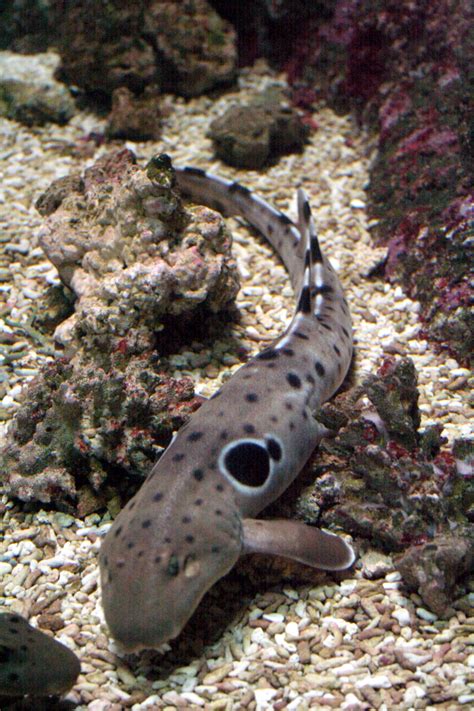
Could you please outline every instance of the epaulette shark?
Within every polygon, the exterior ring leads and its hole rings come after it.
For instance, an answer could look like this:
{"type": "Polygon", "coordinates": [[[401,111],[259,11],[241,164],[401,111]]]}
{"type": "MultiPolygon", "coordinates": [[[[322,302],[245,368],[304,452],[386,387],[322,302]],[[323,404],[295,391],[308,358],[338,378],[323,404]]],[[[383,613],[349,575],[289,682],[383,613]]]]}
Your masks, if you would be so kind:
{"type": "Polygon", "coordinates": [[[255,516],[289,487],[327,431],[314,417],[320,405],[337,391],[349,369],[353,350],[351,317],[338,277],[321,251],[308,199],[302,189],[297,190],[297,223],[236,181],[230,181],[193,167],[176,168],[177,187],[192,201],[244,219],[270,242],[287,268],[297,300],[295,315],[283,335],[243,366],[179,430],[136,495],[125,506],[106,535],[100,550],[101,589],[105,618],[114,638],[128,651],[158,646],[178,635],[208,589],[234,566],[240,555],[255,552],[284,556],[324,570],[341,570],[350,567],[356,558],[353,550],[340,536],[294,520],[256,520],[255,516]]]}
{"type": "Polygon", "coordinates": [[[26,619],[16,613],[0,612],[0,697],[21,697],[26,695],[37,698],[53,695],[61,695],[72,687],[80,671],[80,662],[74,652],[64,645],[28,623],[26,619]]]}

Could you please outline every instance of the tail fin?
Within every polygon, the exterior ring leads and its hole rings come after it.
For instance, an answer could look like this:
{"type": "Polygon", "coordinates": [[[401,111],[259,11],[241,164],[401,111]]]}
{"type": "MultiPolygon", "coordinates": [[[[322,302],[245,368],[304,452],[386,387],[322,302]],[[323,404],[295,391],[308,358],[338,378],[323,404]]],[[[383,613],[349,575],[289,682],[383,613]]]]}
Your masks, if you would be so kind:
{"type": "Polygon", "coordinates": [[[323,259],[307,195],[303,189],[299,189],[297,193],[298,215],[298,228],[301,235],[301,239],[298,248],[301,252],[300,256],[304,259],[304,275],[298,301],[297,311],[306,314],[318,315],[321,298],[321,290],[324,286],[323,281],[323,259]]]}

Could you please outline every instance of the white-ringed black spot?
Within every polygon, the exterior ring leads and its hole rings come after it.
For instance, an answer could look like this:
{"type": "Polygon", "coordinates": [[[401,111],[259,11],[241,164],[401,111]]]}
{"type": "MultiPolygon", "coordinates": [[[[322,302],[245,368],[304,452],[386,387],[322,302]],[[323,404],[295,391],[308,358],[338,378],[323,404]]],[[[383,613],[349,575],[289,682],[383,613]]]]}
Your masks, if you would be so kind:
{"type": "Polygon", "coordinates": [[[280,461],[282,456],[282,450],[281,446],[276,439],[269,437],[266,439],[267,449],[269,454],[272,459],[276,461],[280,461]]]}
{"type": "Polygon", "coordinates": [[[324,377],[326,371],[322,363],[318,361],[316,361],[315,364],[315,368],[316,372],[320,377],[324,377]]]}
{"type": "Polygon", "coordinates": [[[270,465],[269,454],[266,448],[259,442],[251,440],[241,440],[229,445],[223,456],[223,465],[228,474],[240,484],[249,487],[262,487],[266,482],[270,473],[270,465]]]}
{"type": "Polygon", "coordinates": [[[286,377],[287,381],[291,387],[295,388],[297,389],[301,387],[301,380],[299,376],[295,373],[291,372],[289,372],[286,377]]]}
{"type": "Polygon", "coordinates": [[[192,442],[197,441],[202,438],[203,434],[203,433],[198,431],[194,431],[189,434],[187,438],[189,440],[188,441],[192,442]]]}

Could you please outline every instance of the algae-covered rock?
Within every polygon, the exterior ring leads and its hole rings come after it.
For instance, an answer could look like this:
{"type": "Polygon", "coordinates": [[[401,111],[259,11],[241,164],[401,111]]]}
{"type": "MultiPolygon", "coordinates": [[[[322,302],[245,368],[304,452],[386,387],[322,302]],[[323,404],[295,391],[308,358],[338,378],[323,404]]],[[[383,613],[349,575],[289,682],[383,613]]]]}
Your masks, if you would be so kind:
{"type": "Polygon", "coordinates": [[[409,588],[419,592],[425,603],[436,614],[441,616],[451,609],[456,596],[455,592],[457,580],[473,571],[474,565],[474,532],[467,530],[460,530],[457,534],[439,533],[432,541],[408,549],[406,553],[399,558],[396,565],[409,588]]]}
{"type": "Polygon", "coordinates": [[[297,111],[290,106],[282,91],[275,87],[271,87],[249,103],[229,108],[223,115],[212,122],[209,133],[217,157],[230,165],[254,169],[259,169],[272,160],[286,153],[301,151],[309,135],[309,128],[302,121],[297,111]]]}
{"type": "Polygon", "coordinates": [[[471,567],[474,538],[470,532],[473,513],[472,443],[462,439],[447,449],[438,426],[419,432],[420,419],[417,404],[416,372],[411,360],[387,358],[376,374],[369,376],[363,384],[341,394],[333,401],[324,406],[318,418],[338,435],[323,441],[313,460],[314,483],[305,488],[293,505],[293,512],[310,522],[325,526],[336,526],[387,552],[403,554],[400,568],[409,583],[438,614],[446,610],[456,582],[471,567]],[[423,577],[427,567],[445,566],[443,577],[432,581],[430,575],[423,577]],[[465,556],[448,553],[456,548],[450,538],[461,540],[465,556]]]}
{"type": "Polygon", "coordinates": [[[57,44],[62,60],[60,77],[88,92],[109,97],[116,88],[125,87],[139,96],[147,86],[158,84],[161,90],[190,96],[194,96],[234,79],[236,74],[236,61],[235,34],[230,23],[222,19],[205,0],[182,3],[154,0],[144,3],[125,3],[120,0],[112,0],[102,4],[98,13],[96,0],[80,0],[65,4],[60,0],[52,0],[51,23],[57,37],[57,44]]]}
{"type": "Polygon", "coordinates": [[[201,402],[194,396],[193,383],[189,378],[176,380],[159,369],[158,358],[151,353],[133,359],[128,353],[125,339],[107,365],[76,357],[71,362],[61,358],[43,367],[41,373],[27,388],[24,400],[13,420],[8,442],[0,456],[3,484],[8,494],[23,501],[39,501],[84,515],[104,506],[110,498],[136,489],[145,478],[175,429],[179,428],[201,402]]]}
{"type": "Polygon", "coordinates": [[[63,124],[70,120],[75,112],[75,105],[67,87],[54,79],[53,75],[59,61],[59,57],[53,53],[38,54],[33,57],[16,54],[8,51],[0,52],[0,115],[19,121],[29,126],[40,125],[49,122],[63,124]]]}
{"type": "Polygon", "coordinates": [[[125,86],[114,89],[112,96],[112,108],[107,120],[107,134],[110,138],[127,139],[135,141],[157,140],[161,134],[160,101],[158,91],[150,86],[141,95],[137,96],[125,86]]]}
{"type": "MultiPolygon", "coordinates": [[[[21,405],[12,421],[8,442],[0,456],[0,473],[6,493],[24,501],[40,501],[85,515],[137,489],[176,430],[200,404],[189,378],[175,380],[167,371],[158,346],[157,331],[162,345],[173,336],[164,325],[189,323],[198,313],[200,317],[224,309],[231,303],[238,289],[236,266],[230,254],[231,238],[220,215],[199,205],[185,210],[175,186],[175,175],[168,156],[157,156],[143,169],[136,165],[133,154],[127,150],[105,155],[81,175],[56,181],[38,202],[38,208],[47,219],[40,241],[68,289],[76,296],[74,314],[55,327],[56,338],[68,346],[67,356],[44,366],[40,374],[25,389],[21,405]]],[[[45,327],[50,327],[68,305],[61,301],[49,314],[45,327]]]]}
{"type": "Polygon", "coordinates": [[[149,348],[164,316],[187,316],[201,306],[213,313],[225,308],[233,301],[238,289],[237,267],[229,252],[231,239],[221,215],[207,208],[196,207],[185,210],[175,186],[175,175],[168,157],[155,158],[147,168],[139,168],[131,151],[123,150],[104,155],[80,177],[73,175],[68,184],[61,178],[38,200],[37,207],[47,217],[40,235],[40,244],[57,269],[62,280],[76,295],[75,313],[55,330],[57,340],[73,349],[80,346],[109,352],[115,348],[117,339],[126,338],[137,350],[149,348]]]}

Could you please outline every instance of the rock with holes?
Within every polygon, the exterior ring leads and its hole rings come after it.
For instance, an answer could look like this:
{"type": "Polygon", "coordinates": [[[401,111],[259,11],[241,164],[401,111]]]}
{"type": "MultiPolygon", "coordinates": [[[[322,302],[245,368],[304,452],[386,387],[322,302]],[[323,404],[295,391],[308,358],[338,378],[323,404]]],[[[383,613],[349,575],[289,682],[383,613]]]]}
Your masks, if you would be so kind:
{"type": "Polygon", "coordinates": [[[125,338],[115,353],[101,362],[76,357],[70,361],[59,359],[44,366],[39,376],[26,387],[23,401],[12,422],[7,443],[0,453],[0,467],[2,483],[9,496],[24,501],[39,501],[84,516],[107,505],[116,511],[125,497],[135,490],[146,477],[164,446],[169,442],[173,430],[179,427],[200,404],[199,398],[194,397],[192,381],[188,378],[176,380],[161,369],[156,354],[150,352],[134,357],[125,338]]]}
{"type": "Polygon", "coordinates": [[[150,84],[158,82],[161,89],[189,96],[194,96],[235,79],[237,54],[235,43],[235,33],[231,24],[218,15],[210,3],[204,0],[182,3],[160,0],[151,0],[145,3],[124,3],[119,0],[111,0],[101,6],[101,12],[97,13],[95,0],[79,0],[65,4],[59,0],[51,2],[50,19],[51,29],[56,35],[56,43],[62,58],[61,77],[68,82],[96,95],[110,96],[115,89],[124,86],[139,96],[150,84]],[[91,16],[95,17],[91,33],[91,16]]]}
{"type": "Polygon", "coordinates": [[[29,126],[42,125],[48,122],[63,124],[69,121],[75,112],[75,104],[67,87],[54,79],[53,74],[59,62],[59,57],[53,53],[38,54],[33,57],[16,54],[9,52],[0,52],[0,115],[23,123],[29,126]]]}
{"type": "Polygon", "coordinates": [[[456,581],[466,573],[473,543],[470,527],[472,519],[472,443],[457,440],[452,449],[445,446],[440,427],[431,427],[424,431],[419,430],[420,419],[417,404],[416,372],[411,360],[386,358],[376,375],[370,375],[363,384],[341,394],[332,402],[325,405],[318,417],[336,436],[323,441],[314,458],[313,473],[317,479],[287,506],[308,521],[316,521],[325,526],[336,525],[388,552],[403,553],[400,569],[408,582],[438,614],[447,610],[456,588],[456,581]],[[453,543],[442,543],[453,534],[466,554],[456,557],[453,543]],[[443,567],[444,558],[450,561],[442,580],[436,582],[435,567],[443,567]]]}
{"type": "Polygon", "coordinates": [[[231,107],[220,117],[214,120],[210,127],[209,135],[212,140],[217,157],[230,165],[254,169],[258,169],[283,154],[301,151],[309,135],[309,128],[302,121],[298,112],[289,105],[280,87],[271,87],[255,98],[249,104],[231,107]]]}
{"type": "Polygon", "coordinates": [[[152,159],[147,168],[139,168],[131,151],[123,150],[104,155],[81,176],[75,175],[67,182],[62,178],[38,199],[37,206],[46,219],[40,235],[40,244],[57,269],[62,280],[76,295],[75,313],[55,330],[56,339],[73,350],[78,348],[112,352],[123,337],[138,352],[152,347],[155,332],[160,330],[160,321],[167,316],[184,318],[198,311],[214,313],[231,305],[238,289],[236,265],[230,254],[231,238],[220,215],[208,208],[196,207],[185,210],[175,186],[175,174],[167,156],[152,159]]]}
{"type": "Polygon", "coordinates": [[[21,697],[27,695],[31,697],[42,697],[62,694],[72,687],[80,671],[80,663],[78,658],[68,647],[30,625],[23,617],[14,613],[0,613],[0,697],[21,697]]]}

